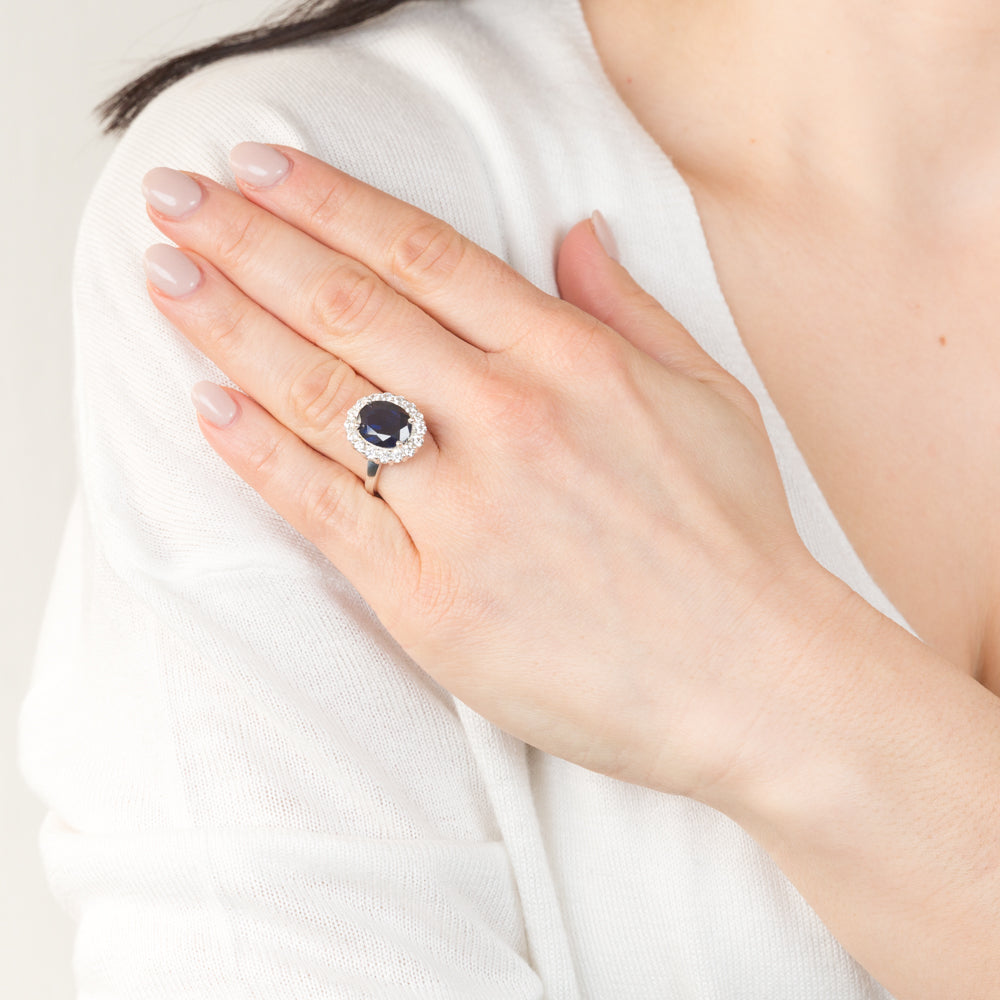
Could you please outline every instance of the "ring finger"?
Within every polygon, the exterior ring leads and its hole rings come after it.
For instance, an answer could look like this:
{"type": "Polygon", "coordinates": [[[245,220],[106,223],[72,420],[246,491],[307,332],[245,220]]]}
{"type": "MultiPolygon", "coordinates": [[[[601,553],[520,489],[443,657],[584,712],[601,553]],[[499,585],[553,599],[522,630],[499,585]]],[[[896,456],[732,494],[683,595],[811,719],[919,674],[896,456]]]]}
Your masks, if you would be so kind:
{"type": "MultiPolygon", "coordinates": [[[[311,447],[364,478],[367,461],[348,441],[343,427],[348,410],[361,397],[383,391],[336,356],[300,336],[243,293],[203,257],[162,243],[147,249],[145,262],[151,300],[166,318],[249,395],[311,447]]],[[[380,481],[380,492],[389,484],[395,493],[404,481],[409,495],[418,495],[425,486],[420,470],[428,471],[434,462],[416,462],[405,478],[394,476],[386,483],[380,481]]],[[[429,436],[421,449],[424,460],[437,449],[429,436]]],[[[427,415],[422,401],[414,400],[427,415]]]]}

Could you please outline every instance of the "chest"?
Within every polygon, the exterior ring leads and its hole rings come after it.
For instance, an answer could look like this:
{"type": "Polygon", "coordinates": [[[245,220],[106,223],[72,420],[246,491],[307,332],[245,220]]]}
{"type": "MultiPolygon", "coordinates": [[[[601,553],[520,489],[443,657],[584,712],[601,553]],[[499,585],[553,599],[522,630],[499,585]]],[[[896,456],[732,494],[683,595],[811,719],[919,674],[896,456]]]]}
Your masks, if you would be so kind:
{"type": "Polygon", "coordinates": [[[837,519],[873,578],[922,638],[954,662],[1000,692],[1000,238],[946,252],[899,239],[865,240],[838,225],[781,228],[737,221],[705,199],[700,208],[719,279],[745,345],[837,519]]]}

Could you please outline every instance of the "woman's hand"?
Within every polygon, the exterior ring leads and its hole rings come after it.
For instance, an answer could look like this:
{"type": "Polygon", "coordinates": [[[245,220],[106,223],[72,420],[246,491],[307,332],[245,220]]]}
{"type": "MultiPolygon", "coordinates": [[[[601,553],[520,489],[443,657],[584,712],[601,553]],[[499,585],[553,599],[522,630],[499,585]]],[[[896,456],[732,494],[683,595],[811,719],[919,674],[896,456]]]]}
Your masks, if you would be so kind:
{"type": "Polygon", "coordinates": [[[150,217],[189,254],[161,246],[150,253],[151,294],[160,311],[250,395],[220,389],[202,432],[226,462],[350,578],[398,640],[433,677],[481,714],[538,748],[625,780],[695,797],[728,813],[760,841],[848,950],[897,996],[1000,999],[995,917],[1000,900],[1000,866],[995,839],[1000,718],[998,699],[874,610],[810,559],[793,526],[770,447],[754,401],[602,251],[588,222],[575,226],[560,249],[558,276],[565,302],[546,295],[448,226],[298,151],[245,144],[235,149],[234,166],[268,187],[242,183],[244,198],[205,178],[153,170],[145,183],[154,208],[150,217]],[[410,462],[385,467],[377,499],[364,491],[365,460],[348,444],[343,421],[353,402],[378,389],[415,401],[426,416],[430,437],[410,462]]]}
{"type": "Polygon", "coordinates": [[[602,250],[589,221],[572,229],[560,253],[559,279],[563,294],[599,317],[543,292],[442,222],[294,149],[243,144],[234,151],[234,169],[268,187],[241,181],[243,197],[202,176],[156,169],[144,181],[153,222],[188,253],[157,246],[147,258],[151,297],[163,315],[249,394],[228,391],[202,433],[226,462],[349,577],[403,647],[444,687],[502,728],[545,751],[622,779],[719,803],[739,793],[780,746],[789,719],[807,702],[810,678],[794,674],[802,652],[831,625],[846,594],[808,555],[792,523],[773,454],[754,400],[602,250]],[[413,400],[427,418],[428,438],[411,462],[383,467],[377,498],[364,491],[365,460],[347,441],[344,416],[357,399],[384,390],[413,400]]]}

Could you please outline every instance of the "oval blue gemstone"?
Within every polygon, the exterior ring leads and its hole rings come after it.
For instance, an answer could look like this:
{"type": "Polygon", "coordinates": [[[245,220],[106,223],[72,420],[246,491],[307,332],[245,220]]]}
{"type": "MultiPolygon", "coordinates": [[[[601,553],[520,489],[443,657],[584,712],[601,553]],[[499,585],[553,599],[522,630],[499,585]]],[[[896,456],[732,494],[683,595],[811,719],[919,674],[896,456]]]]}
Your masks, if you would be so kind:
{"type": "Polygon", "coordinates": [[[361,410],[359,416],[359,433],[367,441],[379,447],[391,448],[408,440],[412,430],[410,418],[404,409],[396,404],[388,401],[376,401],[366,404],[361,410]]]}

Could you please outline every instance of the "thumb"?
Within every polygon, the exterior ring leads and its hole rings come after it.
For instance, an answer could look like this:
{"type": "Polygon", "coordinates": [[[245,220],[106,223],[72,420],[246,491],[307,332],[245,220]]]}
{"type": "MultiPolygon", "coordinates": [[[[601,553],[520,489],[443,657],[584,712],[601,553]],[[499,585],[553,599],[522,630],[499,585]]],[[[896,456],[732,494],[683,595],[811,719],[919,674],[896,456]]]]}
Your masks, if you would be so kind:
{"type": "Polygon", "coordinates": [[[591,218],[577,223],[566,236],[558,254],[556,276],[561,297],[606,324],[639,349],[672,370],[719,387],[731,385],[734,381],[697,343],[680,323],[676,320],[647,292],[638,285],[618,261],[614,237],[601,214],[596,211],[591,218]]]}

